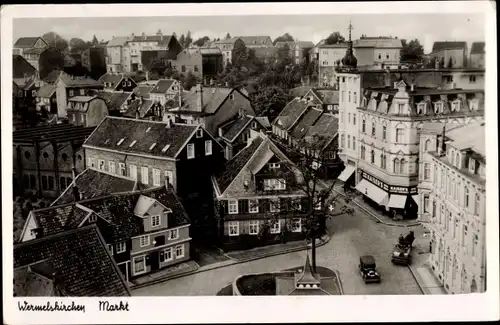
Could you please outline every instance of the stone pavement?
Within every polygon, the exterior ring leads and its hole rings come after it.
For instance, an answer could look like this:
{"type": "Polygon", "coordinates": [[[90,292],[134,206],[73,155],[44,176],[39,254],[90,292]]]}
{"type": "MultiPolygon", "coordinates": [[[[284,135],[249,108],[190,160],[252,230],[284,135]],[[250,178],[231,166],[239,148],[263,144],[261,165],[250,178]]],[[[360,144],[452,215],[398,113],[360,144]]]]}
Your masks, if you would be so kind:
{"type": "Polygon", "coordinates": [[[182,276],[196,272],[199,268],[198,264],[194,261],[190,260],[158,271],[153,273],[148,274],[140,277],[129,282],[129,288],[133,289],[145,286],[182,276]]]}
{"type": "Polygon", "coordinates": [[[447,294],[443,286],[435,276],[430,268],[426,262],[422,265],[418,266],[411,265],[409,268],[416,280],[422,290],[423,294],[427,295],[432,294],[447,294]]]}

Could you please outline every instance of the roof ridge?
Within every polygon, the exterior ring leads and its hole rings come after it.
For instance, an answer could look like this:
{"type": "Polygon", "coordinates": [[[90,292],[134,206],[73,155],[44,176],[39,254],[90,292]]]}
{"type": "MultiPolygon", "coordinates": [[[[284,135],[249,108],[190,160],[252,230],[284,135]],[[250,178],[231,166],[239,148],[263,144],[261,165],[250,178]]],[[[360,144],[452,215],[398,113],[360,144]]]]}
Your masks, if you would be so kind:
{"type": "MultiPolygon", "coordinates": [[[[163,121],[159,121],[145,120],[132,118],[126,117],[116,116],[112,116],[108,115],[102,120],[108,119],[127,120],[145,123],[154,123],[158,124],[167,125],[168,123],[163,121]]],[[[174,123],[170,125],[174,125],[182,127],[190,127],[195,128],[198,126],[196,125],[191,125],[174,123]]]]}
{"type": "Polygon", "coordinates": [[[55,233],[50,235],[39,238],[31,239],[33,240],[24,241],[14,245],[14,250],[17,248],[31,245],[45,241],[51,240],[55,238],[61,237],[78,232],[88,230],[93,228],[97,230],[97,225],[95,224],[90,224],[88,225],[76,228],[70,229],[60,232],[55,233]]]}

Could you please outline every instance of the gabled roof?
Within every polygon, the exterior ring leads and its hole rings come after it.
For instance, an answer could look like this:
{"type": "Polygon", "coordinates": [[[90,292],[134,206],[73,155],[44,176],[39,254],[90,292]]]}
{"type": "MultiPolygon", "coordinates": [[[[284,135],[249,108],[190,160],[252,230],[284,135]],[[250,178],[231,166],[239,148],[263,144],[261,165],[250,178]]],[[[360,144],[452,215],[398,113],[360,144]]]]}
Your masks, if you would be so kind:
{"type": "Polygon", "coordinates": [[[28,90],[34,86],[35,82],[33,75],[28,78],[13,78],[13,82],[20,88],[25,89],[23,90],[28,90]]]}
{"type": "Polygon", "coordinates": [[[49,83],[56,83],[60,76],[67,73],[60,70],[52,70],[43,80],[44,82],[49,83]]]}
{"type": "MultiPolygon", "coordinates": [[[[233,90],[233,88],[217,87],[202,87],[203,101],[203,105],[202,112],[197,112],[197,99],[198,94],[195,90],[194,86],[190,92],[183,92],[183,104],[179,111],[186,113],[191,112],[195,113],[212,114],[216,112],[233,90]]],[[[174,112],[176,110],[171,110],[174,112]]]]}
{"type": "Polygon", "coordinates": [[[98,88],[102,87],[101,83],[98,81],[88,77],[73,77],[65,73],[60,76],[60,80],[62,80],[66,86],[67,87],[94,87],[98,88]]]}
{"type": "Polygon", "coordinates": [[[147,36],[136,36],[132,37],[127,41],[130,42],[158,42],[158,45],[165,45],[165,46],[169,44],[171,39],[174,36],[170,35],[159,35],[149,36],[145,35],[147,36]]]}
{"type": "Polygon", "coordinates": [[[129,39],[131,38],[127,36],[116,36],[118,37],[114,37],[105,45],[108,47],[120,46],[124,46],[129,39]]]}
{"type": "Polygon", "coordinates": [[[471,48],[471,53],[469,54],[484,54],[485,52],[485,42],[473,42],[471,48]]]}
{"type": "Polygon", "coordinates": [[[33,48],[38,40],[42,38],[40,37],[22,37],[18,39],[14,45],[14,48],[33,48]]]}
{"type": "Polygon", "coordinates": [[[283,110],[280,113],[277,118],[273,121],[272,125],[278,125],[283,129],[287,130],[293,126],[306,110],[309,105],[307,101],[299,98],[295,98],[287,104],[283,110]]]}
{"type": "Polygon", "coordinates": [[[298,47],[301,48],[310,48],[314,47],[314,43],[311,41],[299,41],[295,42],[298,47]]]}
{"type": "Polygon", "coordinates": [[[301,139],[305,136],[309,129],[319,118],[323,113],[323,111],[314,107],[309,107],[306,113],[302,117],[295,125],[290,132],[290,136],[296,139],[301,139]]]}
{"type": "Polygon", "coordinates": [[[185,145],[193,135],[198,126],[193,125],[175,124],[168,125],[167,123],[106,116],[84,143],[84,147],[91,147],[106,150],[116,150],[124,153],[137,154],[168,158],[176,158],[177,154],[185,145]],[[161,150],[167,145],[171,146],[164,152],[161,150]],[[157,144],[150,150],[153,143],[157,144]],[[135,141],[134,145],[130,145],[135,141]]]}
{"type": "Polygon", "coordinates": [[[163,94],[167,92],[170,87],[174,84],[176,80],[174,79],[160,79],[150,92],[151,93],[163,94]]]}
{"type": "Polygon", "coordinates": [[[121,106],[125,103],[132,93],[130,92],[114,92],[100,91],[97,96],[98,98],[102,98],[106,103],[109,110],[111,111],[115,111],[119,110],[121,106]]]}
{"type": "Polygon", "coordinates": [[[153,91],[154,86],[140,85],[135,88],[134,87],[133,93],[138,97],[144,96],[142,97],[147,98],[148,98],[151,91],[152,89],[153,91]]]}
{"type": "Polygon", "coordinates": [[[12,65],[13,73],[13,78],[24,78],[26,74],[30,76],[35,75],[37,71],[35,67],[34,67],[25,59],[21,56],[19,55],[13,55],[13,67],[12,65]]]}
{"type": "Polygon", "coordinates": [[[337,134],[338,130],[338,118],[332,114],[328,113],[324,113],[316,122],[315,124],[309,127],[305,137],[311,137],[316,134],[323,137],[332,138],[337,134]]]}
{"type": "Polygon", "coordinates": [[[292,88],[290,91],[291,95],[295,98],[296,97],[302,97],[308,93],[314,87],[308,86],[297,86],[299,87],[292,88]]]}
{"type": "Polygon", "coordinates": [[[210,46],[220,44],[233,44],[240,38],[236,37],[231,37],[233,38],[225,39],[213,42],[210,43],[210,46]]]}
{"type": "Polygon", "coordinates": [[[462,41],[455,42],[447,41],[441,41],[437,42],[434,42],[432,50],[432,52],[436,52],[447,49],[464,49],[467,47],[467,43],[462,41]]]}
{"type": "Polygon", "coordinates": [[[317,97],[321,100],[323,104],[328,105],[340,104],[339,103],[339,90],[315,89],[311,90],[314,92],[317,97]]]}
{"type": "Polygon", "coordinates": [[[143,99],[141,103],[140,99],[136,99],[129,104],[128,107],[127,111],[123,114],[123,116],[132,118],[136,118],[136,114],[137,110],[139,113],[139,117],[141,118],[145,117],[153,105],[154,104],[152,100],[147,99],[143,99]]]}
{"type": "Polygon", "coordinates": [[[68,102],[74,102],[87,103],[96,98],[98,97],[96,96],[83,96],[77,95],[79,96],[75,96],[68,98],[68,102]]]}
{"type": "MultiPolygon", "coordinates": [[[[117,193],[129,192],[146,189],[148,187],[141,183],[128,177],[103,171],[89,167],[81,173],[77,175],[73,181],[51,205],[51,206],[55,206],[73,202],[74,201],[73,188],[75,185],[78,190],[81,200],[117,193]]],[[[116,170],[118,170],[119,166],[115,166],[116,170]]]]}
{"type": "Polygon", "coordinates": [[[41,87],[39,88],[36,94],[37,97],[45,98],[49,98],[53,96],[55,92],[56,88],[55,85],[51,84],[45,84],[41,87]]]}
{"type": "Polygon", "coordinates": [[[122,73],[110,73],[108,72],[100,77],[98,81],[100,84],[105,85],[105,83],[110,84],[111,87],[115,88],[119,85],[122,80],[124,76],[122,73]]]}
{"type": "Polygon", "coordinates": [[[252,45],[260,45],[268,43],[272,43],[270,36],[238,36],[235,38],[240,38],[247,46],[252,45]]]}
{"type": "Polygon", "coordinates": [[[130,292],[125,281],[108,250],[102,237],[95,225],[63,232],[55,235],[32,240],[15,245],[13,254],[14,260],[14,269],[24,268],[30,265],[45,261],[49,262],[40,266],[49,265],[55,274],[55,281],[67,296],[83,297],[110,296],[130,296],[130,292]]]}

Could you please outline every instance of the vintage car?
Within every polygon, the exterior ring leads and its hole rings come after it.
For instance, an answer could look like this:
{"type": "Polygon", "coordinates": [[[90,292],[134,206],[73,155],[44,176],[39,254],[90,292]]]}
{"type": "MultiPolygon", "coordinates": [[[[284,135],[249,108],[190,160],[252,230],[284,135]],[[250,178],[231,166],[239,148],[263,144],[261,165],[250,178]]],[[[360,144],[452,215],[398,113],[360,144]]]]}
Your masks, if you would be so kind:
{"type": "Polygon", "coordinates": [[[380,275],[377,271],[376,269],[376,265],[374,257],[370,255],[366,255],[360,257],[359,271],[365,283],[380,283],[381,279],[380,280],[380,275]]]}
{"type": "Polygon", "coordinates": [[[395,245],[393,250],[391,260],[393,264],[402,265],[410,265],[412,260],[411,250],[411,246],[407,245],[398,244],[396,245],[395,245]]]}

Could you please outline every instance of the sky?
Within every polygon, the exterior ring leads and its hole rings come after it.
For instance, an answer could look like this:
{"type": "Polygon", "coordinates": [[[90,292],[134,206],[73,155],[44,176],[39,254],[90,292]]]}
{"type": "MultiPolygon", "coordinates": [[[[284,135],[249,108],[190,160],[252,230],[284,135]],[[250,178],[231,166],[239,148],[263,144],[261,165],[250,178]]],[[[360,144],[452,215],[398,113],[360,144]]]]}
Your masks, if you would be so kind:
{"type": "Polygon", "coordinates": [[[194,40],[204,36],[223,38],[228,31],[233,36],[268,35],[274,38],[287,32],[298,40],[318,42],[334,31],[338,31],[347,38],[347,28],[350,19],[354,28],[352,32],[353,39],[359,38],[362,33],[368,36],[396,36],[402,39],[418,38],[423,46],[426,53],[430,52],[434,41],[467,41],[470,46],[473,41],[485,41],[484,17],[481,13],[461,14],[400,14],[314,15],[269,15],[235,16],[199,16],[195,17],[183,16],[146,17],[41,18],[17,18],[13,20],[13,41],[20,37],[39,36],[47,32],[53,31],[67,39],[75,37],[90,41],[95,33],[99,40],[108,40],[115,36],[139,35],[143,33],[154,35],[159,28],[166,35],[174,33],[178,36],[190,30],[194,40]]]}

